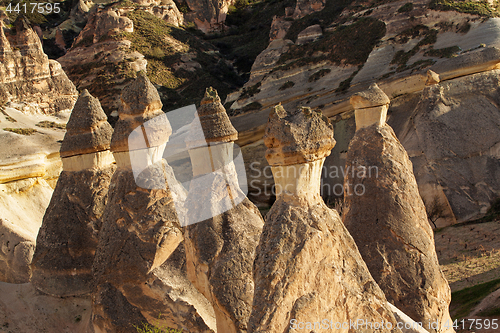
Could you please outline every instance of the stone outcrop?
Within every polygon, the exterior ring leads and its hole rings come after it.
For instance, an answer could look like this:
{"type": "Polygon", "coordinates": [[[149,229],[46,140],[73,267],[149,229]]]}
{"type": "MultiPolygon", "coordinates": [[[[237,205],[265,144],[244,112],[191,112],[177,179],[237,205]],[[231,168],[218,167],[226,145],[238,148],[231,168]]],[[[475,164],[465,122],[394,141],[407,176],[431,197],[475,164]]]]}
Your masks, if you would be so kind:
{"type": "Polygon", "coordinates": [[[20,14],[14,23],[16,30],[16,35],[5,34],[2,21],[0,24],[0,102],[12,106],[29,113],[37,113],[50,114],[71,109],[77,97],[77,92],[73,84],[68,78],[57,61],[51,60],[44,54],[39,36],[33,30],[24,16],[20,14]]]}
{"type": "Polygon", "coordinates": [[[306,44],[314,41],[321,37],[323,33],[321,26],[317,24],[308,27],[302,31],[298,34],[296,43],[297,45],[306,44]]]}
{"type": "Polygon", "coordinates": [[[315,12],[320,11],[325,7],[326,0],[298,0],[295,9],[293,13],[293,18],[295,19],[299,19],[307,15],[315,12]]]}
{"type": "Polygon", "coordinates": [[[163,266],[165,262],[176,249],[183,238],[180,228],[179,218],[174,201],[174,195],[185,196],[182,191],[173,193],[173,180],[168,180],[168,186],[164,174],[173,174],[171,169],[161,155],[171,133],[171,127],[161,108],[162,104],[156,90],[146,76],[142,74],[122,91],[120,117],[116,125],[111,142],[111,149],[117,163],[117,168],[112,178],[106,206],[102,219],[102,227],[93,266],[95,277],[95,291],[93,295],[93,324],[96,332],[120,332],[124,330],[134,330],[133,325],[139,326],[148,321],[152,324],[158,324],[189,331],[206,332],[210,331],[203,317],[210,313],[210,308],[196,309],[193,302],[204,297],[195,291],[185,278],[177,283],[168,278],[168,267],[163,266]],[[189,296],[177,304],[175,295],[184,289],[189,296]],[[187,314],[189,319],[178,317],[177,312],[187,314]]]}
{"type": "Polygon", "coordinates": [[[268,214],[260,241],[254,266],[255,293],[252,313],[249,323],[249,332],[285,332],[298,328],[310,330],[335,330],[335,324],[345,327],[341,331],[386,332],[401,332],[396,327],[396,321],[383,293],[371,276],[353,240],[342,223],[337,211],[329,209],[320,197],[320,178],[323,161],[334,145],[333,129],[328,120],[318,112],[306,108],[292,113],[287,113],[282,106],[277,106],[270,114],[264,140],[268,149],[266,156],[271,165],[276,185],[277,199],[268,214]],[[363,325],[360,321],[378,323],[377,328],[363,325]],[[345,328],[351,322],[358,322],[358,326],[345,328]]]}
{"type": "Polygon", "coordinates": [[[70,50],[63,56],[57,59],[79,90],[88,89],[91,94],[99,99],[110,123],[114,124],[116,120],[115,116],[120,106],[120,94],[123,89],[133,79],[125,73],[141,71],[146,69],[147,62],[141,53],[131,50],[131,41],[115,38],[119,33],[130,32],[134,31],[133,21],[127,17],[125,11],[111,7],[102,9],[96,6],[90,12],[87,23],[74,42],[70,50]]]}
{"type": "Polygon", "coordinates": [[[233,161],[233,143],[237,137],[237,133],[230,121],[216,91],[210,88],[206,93],[197,112],[197,116],[191,125],[190,132],[186,143],[190,155],[194,178],[191,182],[185,208],[188,214],[184,245],[186,249],[188,277],[213,305],[215,312],[218,332],[247,332],[247,325],[251,310],[254,288],[252,277],[252,269],[256,248],[263,225],[263,220],[258,210],[239,188],[237,170],[233,161]]]}
{"type": "Polygon", "coordinates": [[[186,0],[186,2],[192,12],[185,14],[186,20],[194,22],[196,24],[197,28],[206,33],[214,30],[218,30],[223,27],[225,21],[229,6],[235,2],[234,0],[210,0],[206,1],[190,0],[186,0]]]}
{"type": "Polygon", "coordinates": [[[282,17],[274,16],[272,21],[269,35],[270,41],[271,42],[276,39],[282,39],[285,37],[288,30],[292,24],[293,23],[292,21],[288,21],[285,17],[282,17]]]}
{"type": "Polygon", "coordinates": [[[109,149],[113,130],[109,124],[97,98],[92,97],[85,89],[77,101],[67,124],[67,131],[60,150],[64,169],[60,175],[49,205],[44,215],[43,222],[38,234],[35,253],[32,264],[33,273],[31,282],[36,288],[46,294],[62,297],[67,296],[85,295],[91,293],[92,274],[91,270],[97,245],[98,235],[101,225],[100,219],[104,211],[111,178],[115,170],[113,157],[109,149]]]}
{"type": "Polygon", "coordinates": [[[346,175],[344,185],[344,224],[358,245],[359,250],[373,277],[391,303],[415,321],[423,323],[423,327],[432,332],[454,332],[448,307],[451,300],[450,288],[440,268],[435,249],[433,231],[428,221],[424,204],[420,196],[410,160],[405,150],[390,127],[381,118],[382,110],[380,104],[388,101],[387,97],[376,85],[372,85],[369,90],[352,97],[351,102],[356,109],[357,130],[349,146],[346,163],[346,175]],[[372,112],[374,116],[366,116],[367,112],[372,112]],[[439,323],[439,327],[435,327],[432,323],[439,323]],[[357,112],[363,106],[362,113],[357,112]],[[372,122],[370,126],[368,119],[372,122]]]}

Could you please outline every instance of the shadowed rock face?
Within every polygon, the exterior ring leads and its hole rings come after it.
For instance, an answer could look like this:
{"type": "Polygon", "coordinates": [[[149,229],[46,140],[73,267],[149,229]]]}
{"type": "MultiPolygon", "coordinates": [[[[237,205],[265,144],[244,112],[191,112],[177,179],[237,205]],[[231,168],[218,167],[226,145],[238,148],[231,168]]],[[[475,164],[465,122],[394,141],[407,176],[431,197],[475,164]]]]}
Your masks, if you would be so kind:
{"type": "MultiPolygon", "coordinates": [[[[161,109],[161,102],[156,90],[144,75],[141,75],[124,89],[121,96],[122,104],[119,120],[111,141],[111,148],[117,162],[117,169],[111,181],[109,199],[102,218],[103,224],[93,266],[95,277],[95,290],[93,296],[93,321],[95,332],[126,332],[135,331],[134,325],[141,327],[146,320],[152,323],[195,332],[211,332],[206,323],[211,311],[207,302],[203,303],[203,296],[196,291],[185,277],[177,281],[172,280],[169,264],[165,263],[183,239],[171,188],[165,182],[164,176],[168,174],[173,178],[172,170],[156,151],[162,151],[172,130],[161,109]],[[130,160],[135,157],[144,158],[144,169],[135,176],[130,160]],[[140,134],[145,146],[140,145],[140,140],[129,140],[134,134],[134,129],[141,129],[140,134]],[[121,300],[113,307],[109,306],[109,299],[121,300]],[[161,125],[152,119],[163,119],[161,125]],[[129,316],[131,308],[137,315],[129,316]]],[[[181,202],[186,193],[176,193],[181,202]]],[[[184,254],[180,253],[180,262],[184,262],[184,254]]],[[[178,273],[183,271],[177,267],[178,273]]]]}
{"type": "MultiPolygon", "coordinates": [[[[362,320],[372,322],[392,324],[393,330],[384,328],[378,330],[363,326],[354,327],[352,331],[375,332],[401,332],[396,328],[396,321],[383,293],[371,276],[352,238],[343,225],[337,212],[328,208],[321,199],[319,190],[321,169],[325,157],[334,144],[333,131],[329,122],[319,114],[312,114],[307,109],[289,114],[279,105],[270,117],[264,140],[269,149],[266,155],[270,161],[277,188],[277,200],[268,214],[258,248],[254,266],[255,293],[252,312],[249,322],[249,332],[289,332],[300,323],[317,322],[328,325],[321,328],[331,332],[336,329],[331,324],[362,320]],[[295,157],[299,160],[306,156],[316,156],[301,163],[288,164],[286,159],[271,164],[277,150],[286,148],[290,153],[288,160],[295,157]],[[306,141],[310,132],[322,138],[313,149],[306,141]],[[284,148],[279,142],[287,143],[284,148]],[[327,324],[322,319],[329,319],[327,324]]],[[[308,327],[302,324],[302,328],[313,331],[319,327],[308,327]]]]}
{"type": "Polygon", "coordinates": [[[429,328],[429,323],[439,322],[439,330],[428,330],[434,332],[453,332],[453,329],[444,327],[445,323],[450,319],[448,307],[451,297],[450,288],[440,269],[435,249],[433,232],[428,222],[424,205],[420,197],[411,162],[404,148],[396,137],[391,127],[375,121],[373,125],[358,129],[349,146],[346,164],[345,188],[354,188],[361,183],[364,192],[346,191],[345,204],[344,223],[358,246],[359,250],[373,277],[384,292],[388,300],[414,320],[423,323],[425,328],[429,328]]]}
{"type": "Polygon", "coordinates": [[[71,296],[88,294],[91,290],[92,275],[91,270],[97,243],[98,233],[101,226],[100,220],[106,203],[109,184],[115,169],[109,149],[112,131],[98,100],[85,91],[81,95],[76,103],[69,121],[66,135],[61,148],[61,155],[63,159],[63,171],[59,178],[37,238],[37,244],[32,264],[33,273],[32,282],[37,289],[45,293],[56,296],[71,296]]]}
{"type": "Polygon", "coordinates": [[[192,162],[194,178],[191,183],[185,206],[188,214],[188,225],[185,232],[185,244],[188,276],[195,286],[213,305],[215,312],[218,332],[247,332],[247,325],[251,310],[254,288],[252,277],[252,267],[255,255],[255,251],[263,225],[263,220],[257,208],[245,196],[239,187],[232,153],[233,141],[238,137],[215,90],[209,88],[198,111],[201,128],[195,126],[197,118],[191,126],[191,134],[187,143],[192,162]],[[201,217],[207,212],[213,212],[208,218],[201,217]],[[213,163],[204,163],[205,159],[213,163]],[[227,209],[221,208],[227,203],[227,209]]]}
{"type": "Polygon", "coordinates": [[[44,54],[40,40],[23,15],[19,15],[15,22],[16,36],[6,36],[3,30],[3,20],[0,24],[0,96],[2,102],[25,103],[34,103],[26,107],[32,112],[51,113],[71,109],[76,99],[78,93],[73,84],[68,78],[57,61],[51,60],[44,54]]]}

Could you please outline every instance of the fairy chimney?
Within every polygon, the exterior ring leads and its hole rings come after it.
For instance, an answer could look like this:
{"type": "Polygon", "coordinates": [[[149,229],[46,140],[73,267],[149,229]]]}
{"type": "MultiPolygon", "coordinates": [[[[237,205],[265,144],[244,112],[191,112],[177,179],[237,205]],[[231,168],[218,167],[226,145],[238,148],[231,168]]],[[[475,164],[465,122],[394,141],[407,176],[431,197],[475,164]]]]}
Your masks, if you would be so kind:
{"type": "MultiPolygon", "coordinates": [[[[183,238],[173,198],[173,194],[165,178],[165,174],[172,174],[172,170],[161,156],[172,130],[167,118],[161,109],[162,104],[155,88],[144,74],[140,74],[137,79],[125,87],[121,97],[122,103],[117,124],[111,140],[111,150],[117,162],[117,168],[111,181],[109,197],[102,219],[103,226],[99,236],[99,241],[93,266],[96,287],[93,297],[93,319],[94,329],[98,332],[119,332],[125,330],[134,330],[134,325],[139,326],[148,319],[153,325],[160,314],[169,316],[169,301],[162,293],[161,282],[157,274],[162,265],[176,249],[183,238]],[[119,303],[110,307],[111,302],[118,299],[119,303]]],[[[180,328],[171,320],[161,318],[160,323],[175,328],[180,328]]]]}
{"type": "Polygon", "coordinates": [[[237,332],[247,332],[247,325],[251,310],[254,291],[252,273],[255,251],[264,222],[258,209],[246,197],[239,187],[237,175],[238,169],[233,161],[233,143],[237,138],[237,132],[232,125],[216,91],[209,87],[197,112],[197,116],[191,125],[189,138],[186,143],[192,163],[194,177],[190,185],[185,207],[188,215],[184,246],[186,250],[188,277],[196,287],[211,303],[214,307],[218,332],[232,333],[237,332]]]}
{"type": "Polygon", "coordinates": [[[39,291],[55,296],[72,296],[89,294],[91,290],[92,274],[91,270],[98,239],[98,233],[101,227],[100,220],[106,203],[109,184],[115,169],[113,156],[109,150],[111,137],[113,131],[97,98],[92,97],[86,89],[78,98],[67,125],[67,131],[60,150],[63,167],[49,205],[44,215],[43,222],[37,237],[36,249],[32,263],[33,274],[31,282],[39,291]]]}
{"type": "Polygon", "coordinates": [[[400,332],[396,328],[396,321],[387,303],[383,293],[371,277],[352,238],[343,225],[337,212],[328,208],[320,197],[320,176],[323,163],[334,145],[333,128],[328,119],[319,112],[307,108],[289,113],[279,104],[270,114],[263,141],[268,148],[266,155],[275,179],[277,199],[268,214],[259,244],[254,265],[255,290],[253,308],[249,323],[249,332],[283,332],[290,328],[316,330],[352,329],[365,332],[400,332]],[[377,329],[369,325],[377,322],[377,329]]]}
{"type": "Polygon", "coordinates": [[[375,84],[373,84],[366,90],[355,94],[351,97],[350,101],[355,110],[356,130],[365,127],[367,127],[375,123],[380,125],[385,124],[387,116],[387,112],[390,101],[386,94],[375,84]]]}
{"type": "Polygon", "coordinates": [[[363,105],[355,98],[350,98],[355,110],[357,130],[349,145],[346,163],[347,172],[344,182],[344,188],[351,189],[362,184],[363,191],[345,191],[343,221],[358,246],[359,250],[373,277],[391,303],[415,321],[423,323],[423,327],[430,332],[454,332],[450,324],[449,305],[451,298],[449,285],[440,269],[435,249],[433,232],[428,222],[424,205],[420,196],[409,157],[390,126],[380,120],[380,107],[358,109],[366,105],[378,105],[389,99],[376,85],[372,85],[369,90],[358,95],[363,97],[363,105]]]}

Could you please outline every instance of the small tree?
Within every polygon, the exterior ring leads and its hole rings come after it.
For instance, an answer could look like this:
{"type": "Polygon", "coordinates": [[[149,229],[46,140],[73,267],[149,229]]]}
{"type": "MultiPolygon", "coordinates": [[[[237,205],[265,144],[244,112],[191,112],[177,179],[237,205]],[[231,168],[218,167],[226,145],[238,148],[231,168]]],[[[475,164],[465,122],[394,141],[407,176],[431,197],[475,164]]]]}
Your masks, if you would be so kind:
{"type": "Polygon", "coordinates": [[[428,220],[434,225],[434,228],[438,228],[437,227],[435,222],[439,219],[442,218],[446,218],[450,217],[447,208],[444,204],[440,202],[439,197],[438,195],[435,195],[430,202],[426,202],[424,199],[424,204],[426,208],[426,212],[428,220]]]}

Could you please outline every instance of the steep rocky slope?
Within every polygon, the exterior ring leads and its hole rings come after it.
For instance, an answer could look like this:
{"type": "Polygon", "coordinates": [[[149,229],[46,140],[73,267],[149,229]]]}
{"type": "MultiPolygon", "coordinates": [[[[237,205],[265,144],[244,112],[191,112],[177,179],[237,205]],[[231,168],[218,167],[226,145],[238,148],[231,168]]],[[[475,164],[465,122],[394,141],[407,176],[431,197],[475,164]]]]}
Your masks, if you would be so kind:
{"type": "Polygon", "coordinates": [[[483,4],[466,8],[455,2],[430,1],[421,0],[407,5],[405,1],[380,3],[366,2],[348,2],[336,5],[326,0],[324,8],[296,20],[292,10],[285,10],[283,16],[275,18],[270,42],[267,48],[258,55],[252,67],[249,80],[239,92],[229,95],[226,101],[232,108],[228,111],[236,115],[232,120],[240,134],[238,143],[250,158],[247,171],[250,176],[250,197],[264,205],[272,198],[272,180],[266,172],[267,163],[260,153],[264,148],[261,140],[267,115],[273,106],[280,102],[286,109],[304,106],[321,109],[334,123],[337,145],[325,162],[323,195],[328,201],[342,195],[346,151],[355,129],[352,109],[348,101],[352,94],[367,88],[369,84],[376,82],[392,101],[387,120],[409,153],[421,193],[427,203],[438,202],[445,212],[436,224],[441,226],[469,219],[486,212],[492,200],[500,194],[500,188],[497,183],[500,167],[498,151],[498,123],[499,111],[497,102],[499,95],[495,69],[500,61],[500,20],[496,8],[483,4]],[[477,137],[472,133],[484,129],[477,137]]]}

